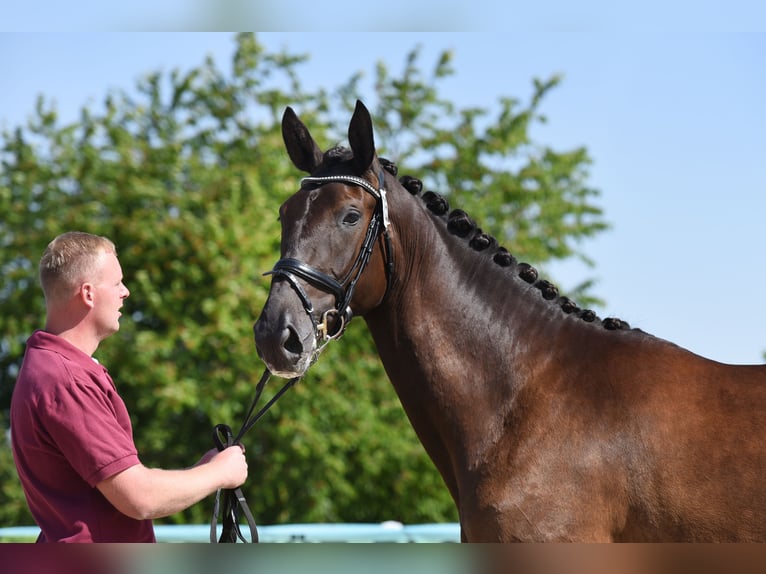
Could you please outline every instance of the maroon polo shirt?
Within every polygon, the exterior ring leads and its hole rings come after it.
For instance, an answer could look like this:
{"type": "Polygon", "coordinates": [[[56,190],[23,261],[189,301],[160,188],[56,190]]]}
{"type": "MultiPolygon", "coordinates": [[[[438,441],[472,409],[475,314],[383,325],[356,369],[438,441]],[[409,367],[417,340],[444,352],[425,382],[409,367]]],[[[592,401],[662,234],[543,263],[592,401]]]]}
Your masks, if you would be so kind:
{"type": "Polygon", "coordinates": [[[28,339],[24,360],[13,391],[11,406],[11,436],[14,459],[30,510],[41,530],[39,542],[155,542],[151,520],[135,520],[117,510],[96,487],[98,483],[140,463],[134,443],[131,424],[127,409],[106,369],[86,354],[62,338],[43,331],[37,331],[28,339]]]}

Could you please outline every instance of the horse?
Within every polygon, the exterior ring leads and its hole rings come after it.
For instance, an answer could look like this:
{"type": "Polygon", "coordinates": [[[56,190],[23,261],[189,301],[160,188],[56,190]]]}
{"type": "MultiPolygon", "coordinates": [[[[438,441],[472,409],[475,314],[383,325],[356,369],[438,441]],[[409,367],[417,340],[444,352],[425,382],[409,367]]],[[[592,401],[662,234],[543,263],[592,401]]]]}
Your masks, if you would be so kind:
{"type": "Polygon", "coordinates": [[[423,189],[420,179],[398,175],[395,164],[377,156],[369,110],[358,100],[347,130],[350,149],[339,145],[323,153],[293,109],[287,106],[282,119],[282,133],[288,155],[297,169],[307,173],[298,191],[280,205],[281,257],[273,268],[269,296],[253,328],[258,355],[273,373],[285,377],[302,376],[325,344],[341,335],[352,316],[364,318],[387,374],[418,437],[444,481],[457,507],[463,542],[766,541],[766,365],[729,365],[709,360],[611,317],[604,319],[563,296],[530,265],[519,261],[460,209],[450,209],[445,197],[423,189]]]}

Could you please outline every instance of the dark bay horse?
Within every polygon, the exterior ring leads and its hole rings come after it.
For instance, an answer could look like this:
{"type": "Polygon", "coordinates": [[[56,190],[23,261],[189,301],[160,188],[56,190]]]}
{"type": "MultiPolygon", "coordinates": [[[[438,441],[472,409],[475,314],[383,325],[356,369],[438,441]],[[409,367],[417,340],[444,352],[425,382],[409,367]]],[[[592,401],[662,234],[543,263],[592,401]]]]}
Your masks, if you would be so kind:
{"type": "Polygon", "coordinates": [[[348,128],[350,149],[337,147],[323,153],[292,109],[285,110],[282,128],[287,151],[295,166],[310,175],[280,209],[282,229],[281,258],[274,268],[270,296],[254,328],[258,353],[272,372],[286,377],[304,374],[324,341],[339,336],[352,314],[365,318],[388,375],[417,434],[443,478],[458,508],[464,541],[766,541],[766,365],[732,366],[708,360],[614,319],[602,319],[560,295],[551,283],[538,279],[535,269],[516,260],[460,210],[449,211],[445,198],[422,190],[420,181],[406,176],[397,181],[395,166],[376,155],[371,117],[359,101],[348,128]]]}

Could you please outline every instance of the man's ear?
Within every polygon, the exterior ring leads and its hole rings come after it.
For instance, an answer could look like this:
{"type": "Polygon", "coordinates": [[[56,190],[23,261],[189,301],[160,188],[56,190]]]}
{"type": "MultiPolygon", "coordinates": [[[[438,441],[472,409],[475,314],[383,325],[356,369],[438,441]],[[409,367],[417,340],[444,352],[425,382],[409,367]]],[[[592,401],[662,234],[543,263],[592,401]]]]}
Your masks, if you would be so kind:
{"type": "Polygon", "coordinates": [[[89,283],[85,283],[80,286],[79,297],[86,306],[91,307],[94,305],[94,301],[95,297],[94,292],[94,288],[93,284],[89,283]]]}

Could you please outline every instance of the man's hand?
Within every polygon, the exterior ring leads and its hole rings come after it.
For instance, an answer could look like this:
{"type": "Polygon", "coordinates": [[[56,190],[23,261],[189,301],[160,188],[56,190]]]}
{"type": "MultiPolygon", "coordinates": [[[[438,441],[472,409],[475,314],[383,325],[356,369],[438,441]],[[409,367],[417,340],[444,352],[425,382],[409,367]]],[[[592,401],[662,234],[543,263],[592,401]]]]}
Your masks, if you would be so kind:
{"type": "Polygon", "coordinates": [[[227,448],[219,452],[215,452],[207,464],[215,465],[220,475],[221,483],[220,488],[232,489],[238,487],[246,481],[248,472],[248,465],[244,454],[245,450],[243,445],[238,444],[227,448]]]}

